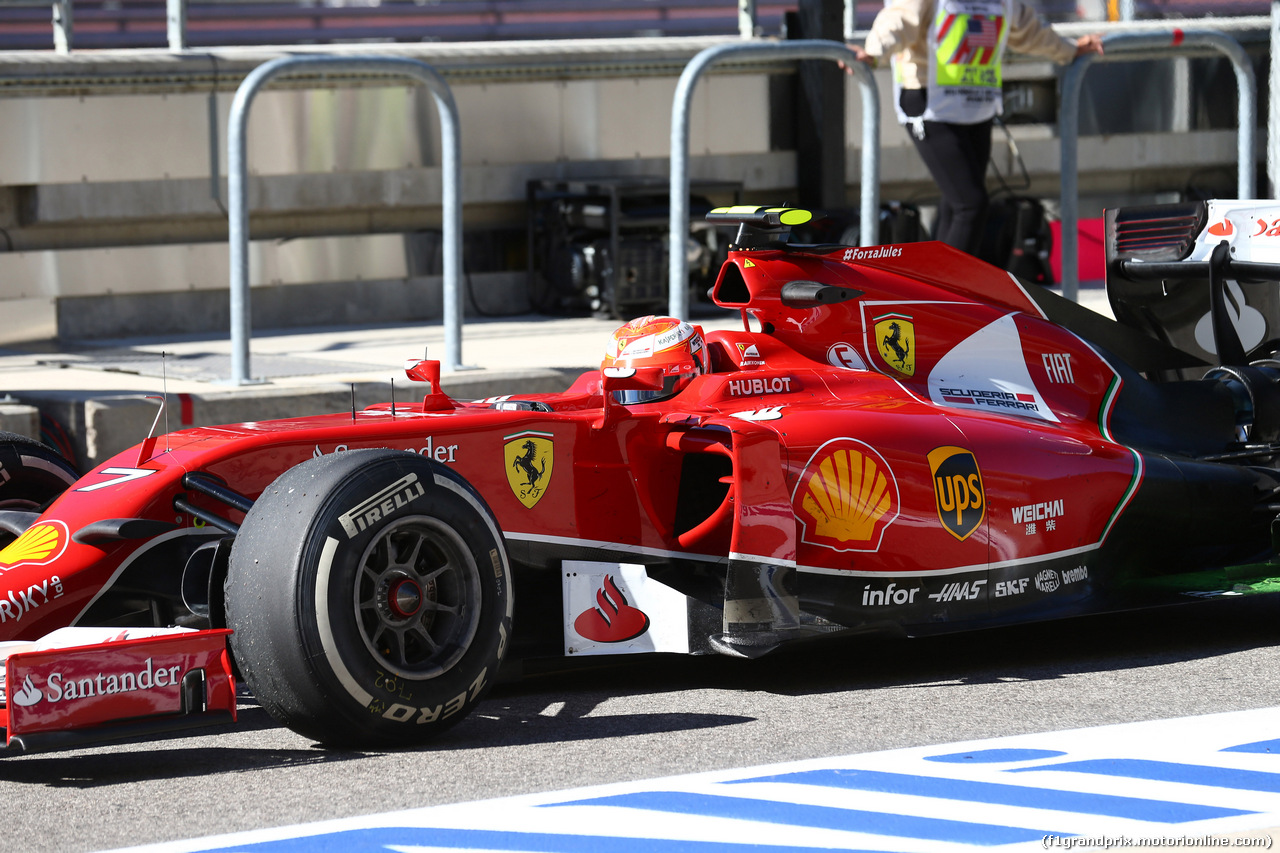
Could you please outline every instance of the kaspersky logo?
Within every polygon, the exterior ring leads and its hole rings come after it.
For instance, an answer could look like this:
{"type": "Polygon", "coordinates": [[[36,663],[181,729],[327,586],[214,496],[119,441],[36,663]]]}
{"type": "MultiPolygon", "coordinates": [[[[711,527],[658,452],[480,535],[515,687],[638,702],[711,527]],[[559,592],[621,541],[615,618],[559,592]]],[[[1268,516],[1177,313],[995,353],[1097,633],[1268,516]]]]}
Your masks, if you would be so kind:
{"type": "Polygon", "coordinates": [[[973,453],[961,447],[945,446],[934,449],[927,455],[933,479],[938,516],[944,528],[957,539],[962,541],[969,537],[982,523],[985,517],[986,500],[980,471],[973,453]]]}
{"type": "Polygon", "coordinates": [[[877,551],[885,530],[899,514],[899,494],[894,474],[882,456],[868,445],[854,439],[840,438],[826,443],[818,449],[803,470],[792,499],[805,542],[839,551],[877,551]]]}
{"type": "Polygon", "coordinates": [[[17,539],[0,551],[0,574],[20,565],[31,566],[45,565],[59,558],[65,550],[69,537],[67,526],[62,521],[47,521],[38,523],[29,528],[17,539]]]}

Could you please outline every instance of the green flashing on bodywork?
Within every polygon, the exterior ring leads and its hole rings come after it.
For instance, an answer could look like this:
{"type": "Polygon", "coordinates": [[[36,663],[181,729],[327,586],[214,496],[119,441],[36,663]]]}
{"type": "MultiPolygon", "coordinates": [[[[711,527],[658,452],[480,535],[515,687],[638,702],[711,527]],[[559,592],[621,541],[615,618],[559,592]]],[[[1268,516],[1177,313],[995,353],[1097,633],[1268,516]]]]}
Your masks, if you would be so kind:
{"type": "Polygon", "coordinates": [[[1106,422],[1106,417],[1115,396],[1118,392],[1121,382],[1119,377],[1113,375],[1112,379],[1105,393],[1098,412],[1098,425],[1100,433],[1106,440],[1113,440],[1106,422]]]}
{"type": "MultiPolygon", "coordinates": [[[[1134,466],[1129,485],[1107,521],[1100,542],[1105,541],[1115,523],[1134,496],[1141,481],[1144,467],[1140,453],[1132,448],[1120,445],[1133,456],[1134,466]]],[[[1120,376],[1113,374],[1098,411],[1098,425],[1100,434],[1105,440],[1115,442],[1107,423],[1107,416],[1122,384],[1120,376]]]]}
{"type": "Polygon", "coordinates": [[[1172,575],[1139,581],[1136,585],[1148,589],[1157,589],[1193,597],[1205,598],[1280,593],[1280,562],[1245,564],[1214,570],[1172,575]]]}
{"type": "Polygon", "coordinates": [[[1105,541],[1115,523],[1134,496],[1141,481],[1144,468],[1140,454],[1135,449],[1124,447],[1130,453],[1134,461],[1133,473],[1127,488],[1108,519],[1102,535],[1099,542],[1105,541]]]}

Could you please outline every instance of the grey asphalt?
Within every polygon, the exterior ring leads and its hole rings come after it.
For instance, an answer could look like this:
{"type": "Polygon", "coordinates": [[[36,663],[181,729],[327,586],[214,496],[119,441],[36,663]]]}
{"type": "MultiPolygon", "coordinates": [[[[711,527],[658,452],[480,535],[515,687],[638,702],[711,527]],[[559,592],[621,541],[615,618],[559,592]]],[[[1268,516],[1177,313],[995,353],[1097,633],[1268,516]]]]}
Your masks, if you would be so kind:
{"type": "Polygon", "coordinates": [[[243,705],[240,727],[217,734],[103,749],[0,760],[0,797],[14,816],[3,846],[33,852],[95,850],[594,784],[911,746],[1275,706],[1280,658],[1275,601],[1256,599],[1198,603],[1171,610],[1097,617],[920,640],[835,639],[752,661],[670,656],[584,661],[530,675],[499,685],[473,714],[430,746],[403,751],[345,752],[324,750],[274,723],[250,702],[243,705]]]}

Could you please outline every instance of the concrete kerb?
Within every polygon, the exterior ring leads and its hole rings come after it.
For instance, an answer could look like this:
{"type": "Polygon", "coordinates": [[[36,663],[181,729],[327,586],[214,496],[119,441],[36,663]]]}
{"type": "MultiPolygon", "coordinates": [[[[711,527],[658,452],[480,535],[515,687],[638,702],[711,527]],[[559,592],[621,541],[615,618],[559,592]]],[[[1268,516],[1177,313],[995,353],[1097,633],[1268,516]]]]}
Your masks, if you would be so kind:
{"type": "MultiPolygon", "coordinates": [[[[22,395],[23,405],[0,406],[0,428],[29,435],[39,436],[39,410],[45,411],[66,429],[78,457],[73,462],[84,472],[146,439],[156,418],[159,402],[142,393],[92,395],[66,392],[27,392],[22,395]],[[14,409],[14,424],[34,432],[5,426],[6,407],[14,409]]],[[[159,435],[189,427],[311,416],[350,411],[354,401],[356,410],[392,400],[391,382],[363,381],[288,387],[261,386],[169,396],[167,418],[162,413],[155,432],[159,435]]],[[[567,389],[582,370],[541,368],[476,374],[446,374],[442,381],[443,389],[455,399],[469,400],[505,394],[555,393],[567,389]]],[[[395,382],[395,399],[406,404],[423,399],[429,386],[407,380],[395,382]]]]}

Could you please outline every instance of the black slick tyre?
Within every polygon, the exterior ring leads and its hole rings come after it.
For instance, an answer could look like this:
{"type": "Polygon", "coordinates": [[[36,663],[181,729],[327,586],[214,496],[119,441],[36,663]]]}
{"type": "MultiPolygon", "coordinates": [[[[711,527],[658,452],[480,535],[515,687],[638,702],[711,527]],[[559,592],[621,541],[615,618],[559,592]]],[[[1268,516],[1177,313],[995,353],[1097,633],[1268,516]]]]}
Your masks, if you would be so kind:
{"type": "MultiPolygon", "coordinates": [[[[40,442],[19,434],[0,431],[0,511],[40,512],[75,482],[79,475],[73,466],[56,451],[40,442]]],[[[0,532],[0,547],[15,538],[11,532],[0,532]]]]}
{"type": "Polygon", "coordinates": [[[226,588],[226,608],[233,652],[244,677],[260,704],[276,719],[301,734],[332,746],[365,747],[410,746],[422,743],[465,717],[495,680],[511,630],[511,573],[502,537],[491,512],[473,488],[446,466],[405,451],[357,450],[314,458],[284,473],[259,497],[243,522],[232,549],[226,588]]]}

